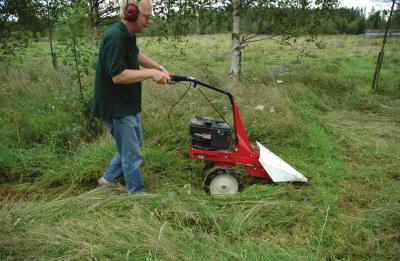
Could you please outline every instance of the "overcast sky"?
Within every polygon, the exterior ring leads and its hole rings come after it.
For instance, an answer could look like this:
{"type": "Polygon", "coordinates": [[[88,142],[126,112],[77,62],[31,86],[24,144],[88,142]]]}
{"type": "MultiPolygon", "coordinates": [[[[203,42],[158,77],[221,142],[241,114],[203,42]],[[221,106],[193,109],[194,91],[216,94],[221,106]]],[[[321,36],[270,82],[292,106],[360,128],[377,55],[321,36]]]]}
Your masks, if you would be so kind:
{"type": "Polygon", "coordinates": [[[390,9],[392,1],[390,0],[341,0],[341,5],[339,6],[348,7],[366,7],[367,9],[367,14],[371,9],[373,6],[375,10],[390,9]]]}

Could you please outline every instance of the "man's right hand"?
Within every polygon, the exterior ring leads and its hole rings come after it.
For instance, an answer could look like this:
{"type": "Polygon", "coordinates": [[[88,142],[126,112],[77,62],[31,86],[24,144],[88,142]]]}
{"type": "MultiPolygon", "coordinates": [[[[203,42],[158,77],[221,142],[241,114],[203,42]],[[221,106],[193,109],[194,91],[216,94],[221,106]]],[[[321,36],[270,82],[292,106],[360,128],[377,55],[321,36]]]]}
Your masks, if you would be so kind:
{"type": "Polygon", "coordinates": [[[154,81],[159,84],[169,84],[171,82],[171,78],[168,72],[156,70],[154,68],[153,73],[153,77],[152,75],[153,81],[154,81]]]}

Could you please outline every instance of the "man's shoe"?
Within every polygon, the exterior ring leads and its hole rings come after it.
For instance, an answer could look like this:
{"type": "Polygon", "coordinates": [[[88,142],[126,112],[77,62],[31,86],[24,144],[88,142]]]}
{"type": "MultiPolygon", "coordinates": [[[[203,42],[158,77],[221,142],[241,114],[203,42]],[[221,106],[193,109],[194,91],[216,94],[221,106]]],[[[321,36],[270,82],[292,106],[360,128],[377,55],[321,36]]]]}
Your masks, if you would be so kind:
{"type": "Polygon", "coordinates": [[[105,179],[102,176],[99,180],[98,178],[98,184],[102,186],[116,186],[119,184],[115,182],[110,182],[105,179]]]}

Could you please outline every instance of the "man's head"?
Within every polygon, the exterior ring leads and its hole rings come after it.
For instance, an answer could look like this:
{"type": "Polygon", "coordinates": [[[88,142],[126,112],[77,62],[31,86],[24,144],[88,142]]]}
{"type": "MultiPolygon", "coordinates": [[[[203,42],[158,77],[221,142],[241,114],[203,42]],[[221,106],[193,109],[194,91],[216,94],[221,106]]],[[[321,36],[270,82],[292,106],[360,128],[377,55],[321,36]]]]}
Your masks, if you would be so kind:
{"type": "Polygon", "coordinates": [[[151,23],[152,7],[151,0],[141,0],[136,6],[130,5],[135,3],[134,0],[120,0],[120,18],[128,28],[128,30],[134,33],[140,32],[151,23]],[[135,17],[136,17],[135,13],[138,13],[136,20],[135,17]]]}

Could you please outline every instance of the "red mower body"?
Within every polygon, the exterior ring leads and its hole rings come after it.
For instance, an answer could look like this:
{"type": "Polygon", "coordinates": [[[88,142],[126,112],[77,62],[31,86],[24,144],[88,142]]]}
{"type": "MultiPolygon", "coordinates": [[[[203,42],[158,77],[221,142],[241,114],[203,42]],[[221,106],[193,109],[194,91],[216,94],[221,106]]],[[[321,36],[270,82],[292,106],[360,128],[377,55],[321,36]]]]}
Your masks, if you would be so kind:
{"type": "Polygon", "coordinates": [[[259,156],[259,153],[253,150],[250,144],[239,112],[237,103],[235,101],[232,107],[233,107],[233,119],[236,138],[234,148],[224,151],[211,151],[194,148],[190,143],[190,149],[189,151],[190,159],[204,160],[205,161],[213,162],[215,167],[234,168],[239,164],[245,168],[250,176],[267,179],[270,178],[268,174],[264,169],[258,160],[259,156]]]}
{"type": "MultiPolygon", "coordinates": [[[[256,152],[251,146],[238,109],[238,106],[232,94],[226,91],[199,81],[191,77],[185,76],[173,76],[172,81],[179,82],[184,81],[192,83],[194,88],[199,85],[218,92],[227,95],[231,102],[235,137],[234,144],[229,143],[230,136],[226,135],[226,128],[221,128],[223,133],[221,139],[216,138],[215,141],[222,141],[222,147],[219,142],[217,146],[204,146],[197,144],[198,140],[192,138],[189,151],[190,159],[197,160],[202,160],[206,162],[204,171],[206,176],[204,183],[204,188],[206,192],[213,194],[231,194],[241,190],[243,183],[240,175],[233,170],[239,165],[244,167],[249,175],[256,178],[266,179],[270,179],[274,182],[307,182],[307,179],[300,173],[257,141],[258,149],[256,152]]],[[[213,140],[211,133],[211,145],[213,140]]],[[[201,136],[205,133],[200,133],[201,136]]],[[[199,117],[204,119],[206,117],[199,117]]]]}

